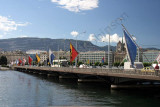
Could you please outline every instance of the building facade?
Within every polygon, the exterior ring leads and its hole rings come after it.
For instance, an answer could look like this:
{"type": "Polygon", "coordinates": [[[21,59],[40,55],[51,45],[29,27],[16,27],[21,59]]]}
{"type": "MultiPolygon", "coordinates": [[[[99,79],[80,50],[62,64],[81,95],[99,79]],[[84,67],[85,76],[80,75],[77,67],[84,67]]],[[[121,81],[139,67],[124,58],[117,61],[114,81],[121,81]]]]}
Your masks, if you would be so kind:
{"type": "Polygon", "coordinates": [[[40,52],[40,63],[42,63],[46,62],[49,57],[48,58],[48,53],[46,52],[40,52]]]}
{"type": "Polygon", "coordinates": [[[125,44],[120,42],[120,40],[117,44],[116,51],[114,54],[114,62],[122,62],[124,58],[125,58],[127,54],[125,46],[125,44]]]}
{"type": "Polygon", "coordinates": [[[143,62],[148,62],[152,63],[152,62],[156,61],[156,59],[160,53],[160,51],[156,50],[149,50],[144,52],[143,53],[143,62]]]}
{"type": "MultiPolygon", "coordinates": [[[[87,52],[80,52],[78,56],[79,61],[84,62],[82,63],[87,63],[88,61],[93,64],[97,62],[101,62],[100,63],[102,62],[102,58],[104,58],[104,62],[108,62],[108,52],[104,51],[89,51],[87,52]]],[[[113,53],[111,50],[110,55],[110,64],[113,64],[113,53]]]]}
{"type": "Polygon", "coordinates": [[[26,60],[26,64],[28,61],[28,55],[25,53],[21,51],[10,51],[6,52],[1,52],[0,57],[2,56],[6,56],[7,60],[7,63],[10,64],[11,62],[15,62],[16,60],[21,59],[21,61],[24,57],[26,60]]]}
{"type": "Polygon", "coordinates": [[[54,59],[56,60],[61,59],[67,59],[65,60],[70,61],[70,51],[64,51],[60,50],[59,52],[57,51],[53,51],[53,53],[55,57],[54,59]]]}

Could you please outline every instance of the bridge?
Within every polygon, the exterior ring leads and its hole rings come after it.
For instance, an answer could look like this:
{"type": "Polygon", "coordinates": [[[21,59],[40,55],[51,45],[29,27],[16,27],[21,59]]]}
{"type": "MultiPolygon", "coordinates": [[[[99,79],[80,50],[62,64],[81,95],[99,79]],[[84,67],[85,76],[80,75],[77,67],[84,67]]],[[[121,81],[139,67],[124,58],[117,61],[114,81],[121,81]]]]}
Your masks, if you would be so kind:
{"type": "Polygon", "coordinates": [[[13,69],[18,71],[35,73],[38,74],[42,74],[50,76],[53,76],[61,78],[73,78],[78,80],[78,82],[93,81],[100,81],[100,80],[105,82],[109,85],[127,84],[137,83],[141,84],[143,82],[149,82],[151,83],[156,82],[160,82],[160,78],[159,74],[158,76],[155,75],[155,71],[153,70],[146,70],[132,69],[128,70],[120,69],[115,69],[97,68],[80,68],[62,67],[45,67],[27,66],[13,66],[13,69]]]}

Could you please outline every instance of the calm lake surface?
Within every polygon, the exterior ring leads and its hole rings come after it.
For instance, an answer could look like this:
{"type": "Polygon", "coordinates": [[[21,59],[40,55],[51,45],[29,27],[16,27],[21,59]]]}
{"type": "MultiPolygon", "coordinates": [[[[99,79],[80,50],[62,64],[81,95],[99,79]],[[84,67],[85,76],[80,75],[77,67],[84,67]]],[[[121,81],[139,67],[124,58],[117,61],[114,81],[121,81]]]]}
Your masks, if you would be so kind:
{"type": "Polygon", "coordinates": [[[92,84],[83,83],[77,83],[72,80],[68,81],[64,80],[60,80],[43,76],[34,75],[16,71],[0,71],[0,107],[37,107],[58,106],[96,106],[117,107],[160,107],[160,90],[146,90],[148,91],[142,90],[111,90],[107,88],[105,84],[100,84],[96,83],[92,84]]]}

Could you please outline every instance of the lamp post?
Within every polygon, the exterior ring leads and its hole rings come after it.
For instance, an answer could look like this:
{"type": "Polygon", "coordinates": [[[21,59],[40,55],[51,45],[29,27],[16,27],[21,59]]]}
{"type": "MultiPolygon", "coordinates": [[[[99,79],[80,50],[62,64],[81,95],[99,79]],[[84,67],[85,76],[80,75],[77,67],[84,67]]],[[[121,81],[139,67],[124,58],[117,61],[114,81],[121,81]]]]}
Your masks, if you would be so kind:
{"type": "MultiPolygon", "coordinates": [[[[75,63],[75,68],[77,65],[77,58],[76,56],[75,63]]],[[[76,37],[76,51],[77,49],[77,38],[78,34],[76,37]]]]}
{"type": "MultiPolygon", "coordinates": [[[[75,66],[77,66],[77,56],[75,59],[75,66]]],[[[76,49],[78,52],[77,47],[77,38],[78,34],[76,37],[76,49]]],[[[86,31],[83,32],[78,35],[80,35],[86,33],[86,31]]]]}

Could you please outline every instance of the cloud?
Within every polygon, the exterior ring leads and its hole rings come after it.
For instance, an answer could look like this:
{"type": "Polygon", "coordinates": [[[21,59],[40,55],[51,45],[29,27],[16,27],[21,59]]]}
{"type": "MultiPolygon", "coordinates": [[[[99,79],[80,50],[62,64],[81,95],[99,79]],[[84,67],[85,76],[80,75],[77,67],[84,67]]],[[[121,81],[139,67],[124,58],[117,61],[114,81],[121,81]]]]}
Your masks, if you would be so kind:
{"type": "Polygon", "coordinates": [[[22,35],[17,38],[23,38],[30,37],[26,35],[22,35]]]}
{"type": "Polygon", "coordinates": [[[99,0],[51,0],[51,2],[56,3],[60,6],[57,6],[68,10],[74,12],[78,12],[86,10],[91,10],[98,7],[99,0]]]}
{"type": "MultiPolygon", "coordinates": [[[[114,33],[116,34],[110,35],[110,42],[112,43],[116,43],[120,41],[122,41],[122,36],[121,38],[118,34],[114,33]]],[[[107,34],[104,36],[100,36],[101,43],[102,42],[108,42],[109,40],[109,35],[107,34]]],[[[126,42],[124,40],[124,36],[123,38],[123,42],[126,42]]],[[[135,39],[137,38],[133,37],[134,40],[137,40],[135,39]]]]}
{"type": "MultiPolygon", "coordinates": [[[[114,35],[110,35],[110,42],[118,43],[116,42],[120,41],[121,36],[120,38],[118,34],[112,34],[114,35]]],[[[109,35],[107,33],[105,36],[101,36],[100,38],[101,42],[108,42],[109,40],[109,35]]]]}
{"type": "Polygon", "coordinates": [[[0,39],[3,38],[3,35],[0,35],[0,39]]]}
{"type": "Polygon", "coordinates": [[[88,40],[89,41],[95,41],[96,39],[94,34],[90,34],[88,40]]]}
{"type": "Polygon", "coordinates": [[[79,33],[77,31],[73,31],[70,33],[73,37],[77,37],[79,33]]]}
{"type": "Polygon", "coordinates": [[[1,16],[0,17],[0,31],[8,32],[11,31],[17,30],[17,27],[22,26],[27,26],[29,23],[28,22],[24,23],[18,23],[12,20],[13,19],[8,19],[7,17],[1,16]]]}

